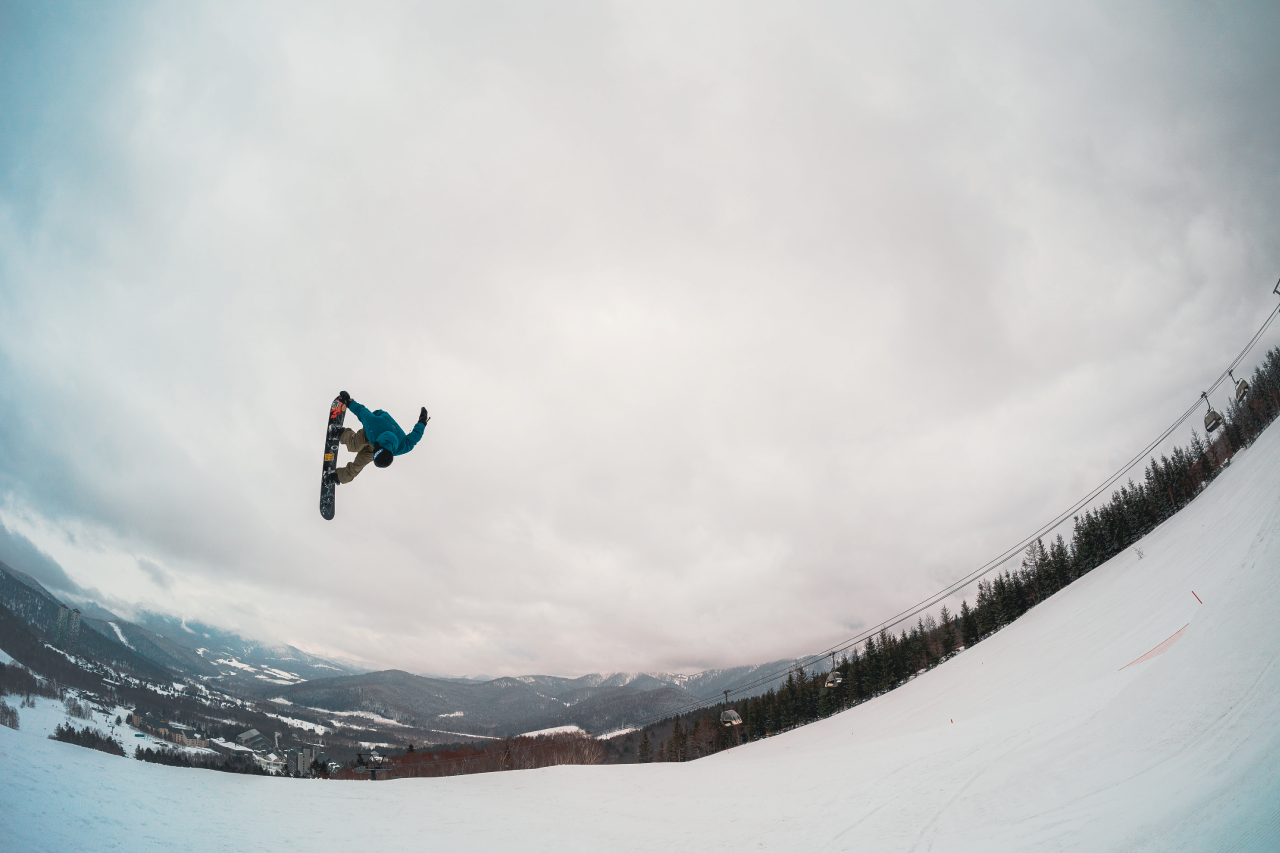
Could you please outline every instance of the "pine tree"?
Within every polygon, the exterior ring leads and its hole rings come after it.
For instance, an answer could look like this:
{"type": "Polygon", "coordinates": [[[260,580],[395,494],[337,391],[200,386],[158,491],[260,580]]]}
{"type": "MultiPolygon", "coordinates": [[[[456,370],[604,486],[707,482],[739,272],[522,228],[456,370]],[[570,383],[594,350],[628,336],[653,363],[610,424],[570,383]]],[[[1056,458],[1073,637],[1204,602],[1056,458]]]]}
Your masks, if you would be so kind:
{"type": "Polygon", "coordinates": [[[652,760],[652,746],[647,729],[642,734],[642,738],[638,748],[637,754],[639,763],[650,763],[652,760]]]}
{"type": "Polygon", "coordinates": [[[942,651],[944,655],[950,652],[956,648],[958,640],[957,639],[955,621],[947,608],[944,604],[940,612],[941,620],[941,641],[942,651]]]}

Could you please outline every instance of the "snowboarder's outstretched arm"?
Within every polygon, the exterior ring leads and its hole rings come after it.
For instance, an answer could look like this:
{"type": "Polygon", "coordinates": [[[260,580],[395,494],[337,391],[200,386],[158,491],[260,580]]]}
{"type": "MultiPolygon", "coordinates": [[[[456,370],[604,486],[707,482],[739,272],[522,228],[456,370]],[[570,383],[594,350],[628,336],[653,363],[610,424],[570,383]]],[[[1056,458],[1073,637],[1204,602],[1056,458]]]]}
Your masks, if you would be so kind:
{"type": "Polygon", "coordinates": [[[348,405],[348,409],[355,414],[360,419],[362,424],[363,424],[370,413],[368,409],[354,400],[349,400],[348,405]]]}
{"type": "Polygon", "coordinates": [[[406,435],[405,442],[405,449],[401,452],[406,453],[413,449],[413,448],[423,436],[426,422],[420,420],[410,432],[406,435]]]}

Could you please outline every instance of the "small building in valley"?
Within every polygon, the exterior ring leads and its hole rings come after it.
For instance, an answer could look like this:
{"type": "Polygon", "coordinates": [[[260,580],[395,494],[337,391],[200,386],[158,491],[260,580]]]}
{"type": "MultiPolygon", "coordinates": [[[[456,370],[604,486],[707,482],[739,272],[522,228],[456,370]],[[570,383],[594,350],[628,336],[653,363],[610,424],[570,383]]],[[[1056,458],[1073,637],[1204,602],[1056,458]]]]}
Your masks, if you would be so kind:
{"type": "Polygon", "coordinates": [[[291,773],[295,773],[305,776],[311,776],[312,762],[318,762],[322,765],[328,765],[327,756],[316,747],[311,746],[297,749],[290,749],[286,754],[287,769],[291,773]]]}
{"type": "Polygon", "coordinates": [[[251,729],[236,736],[235,740],[242,745],[247,747],[257,752],[266,752],[272,748],[272,743],[256,729],[251,729]]]}
{"type": "Polygon", "coordinates": [[[135,728],[180,746],[187,747],[208,748],[207,736],[192,727],[166,720],[152,713],[136,710],[129,716],[129,725],[135,728]]]}

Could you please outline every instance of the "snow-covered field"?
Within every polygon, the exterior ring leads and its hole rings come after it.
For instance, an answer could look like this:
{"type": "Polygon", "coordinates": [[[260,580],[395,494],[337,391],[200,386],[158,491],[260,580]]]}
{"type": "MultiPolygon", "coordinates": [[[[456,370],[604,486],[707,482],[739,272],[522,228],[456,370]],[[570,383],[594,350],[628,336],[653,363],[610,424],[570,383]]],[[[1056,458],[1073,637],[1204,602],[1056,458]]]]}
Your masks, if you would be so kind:
{"type": "MultiPolygon", "coordinates": [[[[20,717],[20,734],[46,739],[63,723],[78,729],[89,728],[115,740],[122,745],[128,755],[132,756],[136,747],[182,752],[191,756],[212,756],[216,754],[213,750],[193,747],[181,747],[129,726],[127,721],[132,710],[122,706],[108,709],[105,713],[82,699],[76,691],[70,689],[67,695],[90,710],[89,720],[70,716],[62,700],[43,697],[31,697],[35,707],[19,707],[22,697],[10,696],[4,698],[10,705],[18,708],[20,717]],[[113,724],[117,717],[123,721],[121,725],[113,724]]],[[[7,760],[7,755],[0,759],[7,760]]]]}
{"type": "Polygon", "coordinates": [[[328,727],[307,721],[292,717],[280,715],[269,712],[265,712],[267,716],[280,720],[289,726],[313,732],[317,734],[322,735],[329,731],[328,727]]]}
{"type": "Polygon", "coordinates": [[[1131,549],[969,651],[885,696],[815,725],[691,764],[567,767],[451,778],[348,783],[245,777],[143,764],[47,740],[23,718],[23,732],[0,728],[0,838],[14,850],[139,850],[398,849],[468,851],[761,850],[971,851],[1016,850],[1280,850],[1280,481],[1280,429],[1271,428],[1188,508],[1142,541],[1143,560],[1131,549]],[[1129,665],[1186,628],[1160,655],[1129,665]]]}
{"type": "MultiPolygon", "coordinates": [[[[368,711],[334,711],[304,706],[295,706],[322,715],[342,718],[359,717],[384,725],[396,726],[407,728],[406,724],[379,715],[368,711]]],[[[331,719],[332,728],[341,727],[359,729],[364,727],[348,723],[338,719],[331,719]]],[[[293,706],[293,703],[281,697],[276,697],[269,701],[284,706],[293,706]]],[[[299,727],[309,727],[316,728],[315,724],[307,724],[299,727]]],[[[286,720],[291,718],[279,717],[279,719],[286,720]]],[[[268,716],[277,716],[275,713],[268,716]]]]}
{"type": "Polygon", "coordinates": [[[547,735],[566,734],[587,734],[581,727],[574,725],[564,725],[523,733],[520,737],[535,737],[547,735]]]}

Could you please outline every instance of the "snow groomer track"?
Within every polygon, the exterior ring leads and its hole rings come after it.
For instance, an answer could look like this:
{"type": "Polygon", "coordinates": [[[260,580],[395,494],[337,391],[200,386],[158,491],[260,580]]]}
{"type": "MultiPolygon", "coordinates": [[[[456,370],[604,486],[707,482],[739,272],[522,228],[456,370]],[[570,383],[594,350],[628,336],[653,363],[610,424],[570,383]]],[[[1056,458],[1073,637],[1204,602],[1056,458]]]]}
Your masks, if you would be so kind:
{"type": "Polygon", "coordinates": [[[0,839],[12,850],[333,850],[777,851],[1280,850],[1280,428],[1268,429],[1190,505],[1139,543],[1144,559],[1131,549],[1071,585],[997,634],[899,689],[825,721],[690,764],[555,768],[462,777],[368,783],[254,778],[159,766],[113,757],[0,727],[0,839]],[[1162,653],[1139,661],[1184,628],[1162,653]]]}

